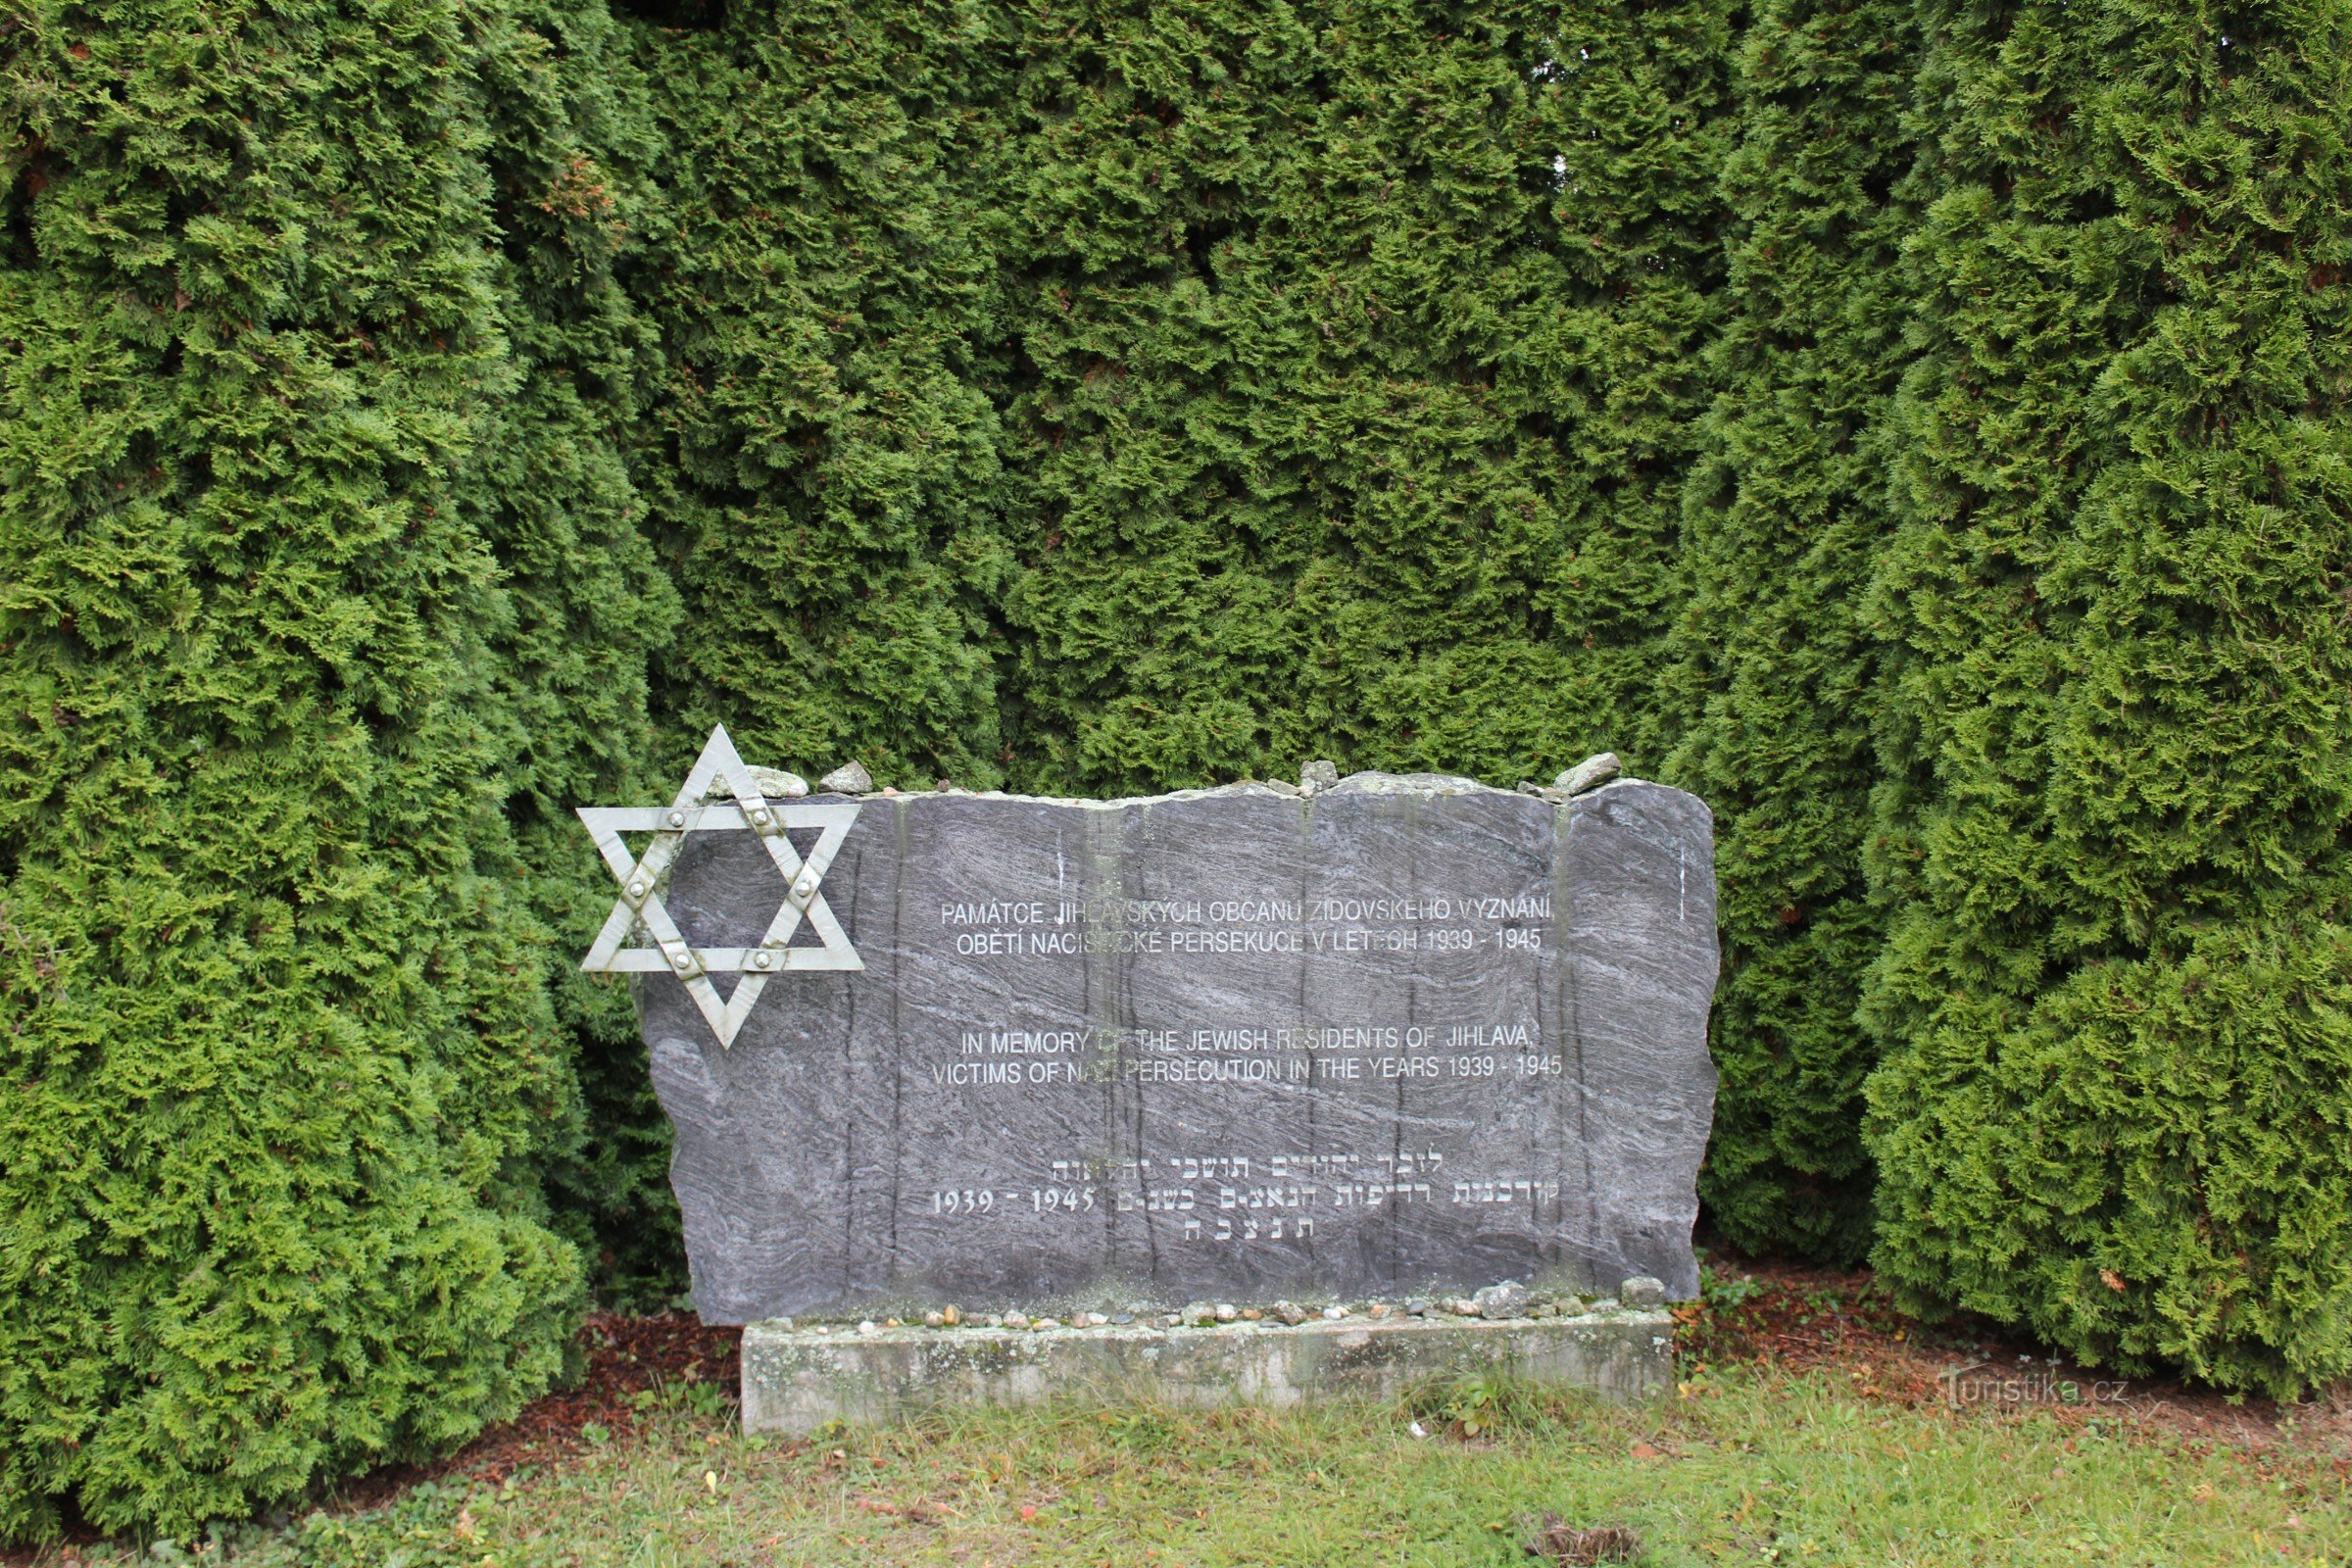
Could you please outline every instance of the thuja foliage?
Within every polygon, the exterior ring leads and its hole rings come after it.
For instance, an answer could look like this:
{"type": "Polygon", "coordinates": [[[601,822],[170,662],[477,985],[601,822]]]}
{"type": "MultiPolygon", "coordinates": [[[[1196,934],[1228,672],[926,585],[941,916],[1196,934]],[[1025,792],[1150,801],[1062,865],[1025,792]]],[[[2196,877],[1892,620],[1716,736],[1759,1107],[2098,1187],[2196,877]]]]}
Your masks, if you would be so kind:
{"type": "Polygon", "coordinates": [[[632,767],[646,650],[669,614],[614,454],[650,347],[610,286],[621,194],[601,161],[615,144],[601,11],[566,6],[137,0],[101,10],[43,3],[0,19],[0,1537],[49,1535],[72,1508],[101,1527],[176,1529],[292,1495],[317,1477],[441,1449],[514,1410],[556,1371],[581,1284],[577,1252],[548,1226],[540,1167],[577,1132],[572,1077],[546,988],[549,804],[632,767]]]}
{"type": "Polygon", "coordinates": [[[1987,8],[1929,5],[1918,115],[1933,197],[1906,248],[1916,323],[1896,416],[1895,533],[1874,591],[1895,640],[1873,864],[1892,921],[1865,1001],[1891,1053],[1871,1083],[1871,1142],[1882,1171],[1880,1268],[1913,1297],[2023,1323],[2072,1352],[2132,1369],[2168,1361],[2227,1387],[2288,1391],[2352,1368],[2352,942],[2345,821],[2352,810],[2352,649],[2344,608],[2352,587],[2352,11],[2339,4],[2187,6],[2106,1],[1987,8]]]}
{"type": "Polygon", "coordinates": [[[1726,321],[1711,350],[1716,395],[1690,481],[1685,523],[1690,591],[1675,643],[1679,744],[1668,773],[1705,798],[1715,813],[1723,965],[1710,1038],[1722,1079],[1701,1194],[1715,1227],[1740,1246],[1855,1260],[1869,1248],[1871,1179],[1860,1134],[1862,1088],[1876,1046],[1856,1015],[1859,986],[1880,935],[1861,861],[1875,773],[1871,727],[1877,704],[1877,645],[1862,600],[1884,530],[1885,413],[1899,366],[1905,301],[1893,266],[1908,216],[1893,192],[1913,158],[1904,125],[1916,50],[1909,0],[1774,0],[1756,9],[1737,53],[1738,138],[1722,173],[1730,230],[1726,321]]]}
{"type": "Polygon", "coordinates": [[[1651,667],[1677,593],[1680,474],[1705,396],[1699,362],[1721,270],[1713,224],[1730,31],[1728,7],[1368,6],[840,6],[792,1],[730,8],[718,30],[643,33],[647,75],[661,78],[671,219],[647,294],[672,359],[659,524],[677,563],[689,628],[672,660],[679,745],[721,716],[769,757],[821,768],[857,751],[886,778],[1111,791],[1289,771],[1310,753],[1367,765],[1442,765],[1515,777],[1651,735],[1651,667]]]}
{"type": "Polygon", "coordinates": [[[644,458],[645,426],[666,371],[658,334],[632,290],[632,271],[664,208],[647,175],[660,147],[644,79],[629,68],[622,31],[601,4],[514,0],[473,64],[491,230],[488,258],[510,369],[463,489],[481,500],[480,531],[501,567],[504,606],[483,652],[494,700],[479,710],[495,733],[496,784],[515,839],[510,882],[552,932],[543,959],[581,1099],[572,1132],[556,1145],[547,1170],[561,1231],[585,1248],[602,1298],[667,1300],[678,1251],[676,1207],[666,1184],[667,1140],[626,990],[577,974],[575,964],[609,908],[610,877],[583,843],[571,808],[584,802],[656,799],[673,779],[650,756],[648,652],[665,649],[678,621],[677,593],[649,543],[644,458]]]}
{"type": "Polygon", "coordinates": [[[1003,778],[999,641],[994,618],[1010,564],[1000,529],[995,261],[985,233],[1000,195],[984,179],[1003,128],[987,108],[1003,25],[985,6],[843,0],[741,0],[716,31],[639,30],[645,76],[657,83],[665,215],[649,236],[640,288],[665,342],[667,393],[657,410],[647,483],[687,611],[683,633],[661,670],[680,769],[714,722],[725,722],[748,756],[818,772],[857,757],[885,781],[993,784],[1003,778]]]}
{"type": "Polygon", "coordinates": [[[1009,734],[1017,779],[1054,788],[1114,791],[1293,772],[1301,757],[1330,754],[1348,766],[1437,767],[1515,780],[1608,745],[1639,758],[1651,743],[1658,652],[1678,597],[1680,488],[1706,389],[1698,358],[1718,308],[1715,178],[1721,155],[1732,13],[1727,5],[1454,5],[1390,0],[1241,8],[1192,3],[1029,9],[1002,170],[1007,532],[1017,563],[1003,613],[1016,652],[1009,734]]]}

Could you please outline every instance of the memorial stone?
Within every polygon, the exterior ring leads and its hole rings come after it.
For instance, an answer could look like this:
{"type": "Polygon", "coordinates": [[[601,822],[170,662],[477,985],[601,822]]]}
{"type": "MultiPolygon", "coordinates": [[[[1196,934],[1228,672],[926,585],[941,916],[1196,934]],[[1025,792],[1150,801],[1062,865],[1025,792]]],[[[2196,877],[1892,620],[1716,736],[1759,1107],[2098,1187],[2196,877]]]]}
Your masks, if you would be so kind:
{"type": "Polygon", "coordinates": [[[1630,1278],[1655,1278],[1676,1298],[1696,1294],[1690,1233],[1715,1084],[1704,1034],[1717,964],[1710,814],[1691,795],[1629,778],[1554,801],[1441,775],[1353,774],[1311,791],[1250,783],[1122,802],[1051,800],[956,791],[771,801],[720,731],[671,808],[583,810],[623,892],[587,967],[648,970],[636,994],[657,1091],[676,1132],[673,1167],[698,1310],[712,1324],[810,1313],[1174,1311],[1188,1303],[1464,1297],[1506,1280],[1512,1292],[1613,1294],[1630,1278]]]}

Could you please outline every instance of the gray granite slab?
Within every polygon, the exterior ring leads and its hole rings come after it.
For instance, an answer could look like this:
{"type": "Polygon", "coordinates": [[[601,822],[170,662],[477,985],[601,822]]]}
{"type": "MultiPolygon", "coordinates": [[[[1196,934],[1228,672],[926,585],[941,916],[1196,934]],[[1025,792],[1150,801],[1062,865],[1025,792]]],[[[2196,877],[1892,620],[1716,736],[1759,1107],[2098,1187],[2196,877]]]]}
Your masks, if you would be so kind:
{"type": "MultiPolygon", "coordinates": [[[[636,983],[657,1091],[677,1131],[673,1166],[699,1311],[715,1324],[792,1313],[1173,1303],[1468,1291],[1503,1279],[1601,1292],[1649,1274],[1682,1298],[1697,1291],[1690,1235],[1716,1082],[1704,1035],[1717,965],[1710,817],[1696,797],[1634,779],[1556,801],[1436,776],[1356,775],[1309,797],[1253,785],[1127,802],[1066,802],[956,793],[865,797],[822,889],[864,968],[774,974],[732,1046],[723,1048],[676,981],[651,974],[636,983]]],[[[752,833],[688,833],[664,893],[667,907],[696,948],[756,944],[786,890],[752,833]]]]}

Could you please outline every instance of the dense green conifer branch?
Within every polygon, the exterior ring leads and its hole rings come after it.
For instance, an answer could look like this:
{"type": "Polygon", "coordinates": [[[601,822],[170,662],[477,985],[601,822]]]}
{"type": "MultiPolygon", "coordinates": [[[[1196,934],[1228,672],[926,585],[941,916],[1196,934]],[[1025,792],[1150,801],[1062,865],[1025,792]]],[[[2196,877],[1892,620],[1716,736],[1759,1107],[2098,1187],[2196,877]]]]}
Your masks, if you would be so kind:
{"type": "Polygon", "coordinates": [[[1895,529],[1871,603],[1893,632],[1872,871],[1891,920],[1865,1001],[1889,1054],[1870,1085],[1870,1140],[1881,1168],[1881,1270],[1921,1303],[1952,1303],[2025,1325],[2074,1353],[2134,1370],[2170,1362],[2225,1386],[2290,1392],[2352,1366],[2352,1250],[2341,1222],[2352,1194],[2352,944],[2346,943],[2352,657],[2344,611],[2352,563],[2352,349],[2343,277],[2352,241],[2352,14],[2337,4],[2185,7],[2120,3],[1922,8],[1928,51],[1918,92],[1925,210],[1906,246],[1912,356],[1892,421],[1895,529]]]}
{"type": "Polygon", "coordinates": [[[1785,0],[1759,7],[1738,50],[1739,132],[1722,183],[1732,213],[1725,326],[1711,353],[1718,391],[1689,486],[1685,521],[1691,593],[1677,634],[1673,701],[1682,737],[1669,775],[1703,796],[1715,811],[1724,969],[1710,1034],[1722,1080],[1702,1196],[1713,1223],[1738,1245],[1855,1261],[1870,1246],[1870,1169],[1860,1139],[1861,1088],[1876,1052],[1856,1013],[1860,981],[1878,947],[1880,916],[1871,906],[1861,861],[1875,766],[1870,726],[1881,702],[1877,641],[1861,601],[1886,525],[1884,416],[1899,368],[1905,301],[1893,265],[1907,215],[1893,193],[1913,159],[1903,122],[1917,53],[1909,0],[1856,5],[1785,0]]]}
{"type": "Polygon", "coordinates": [[[162,0],[96,13],[45,5],[12,15],[3,74],[7,155],[0,287],[0,1535],[47,1534],[65,1498],[99,1526],[175,1529],[297,1494],[316,1478],[441,1450],[514,1411],[556,1371],[581,1288],[577,1254],[549,1228],[541,1169],[575,1130],[573,1073],[548,1003],[549,935],[535,907],[574,902],[542,845],[552,802],[628,769],[643,733],[643,660],[671,597],[635,538],[619,461],[635,310],[611,289],[605,74],[602,8],[488,12],[428,4],[194,6],[162,0]]]}
{"type": "Polygon", "coordinates": [[[780,3],[732,5],[721,30],[639,33],[639,61],[658,93],[666,210],[643,291],[667,352],[666,386],[644,482],[687,610],[678,647],[660,671],[676,761],[690,758],[713,722],[726,722],[747,754],[777,765],[820,772],[858,756],[886,782],[994,784],[1004,775],[995,612],[1009,566],[1002,541],[995,349],[998,282],[987,231],[1001,198],[987,183],[1001,132],[988,106],[1004,51],[993,10],[932,3],[780,3]]]}
{"type": "Polygon", "coordinates": [[[1678,588],[1679,491],[1705,387],[1697,358],[1714,321],[1721,270],[1714,183],[1722,150],[1731,13],[1724,5],[1459,8],[1393,3],[1244,12],[1205,4],[1039,17],[1036,35],[1083,41],[1029,49],[1018,89],[1007,301],[1022,376],[1004,416],[1021,570],[1006,605],[1018,647],[1016,768],[1040,785],[1116,791],[1293,770],[1302,756],[1330,753],[1347,764],[1544,777],[1592,749],[1657,752],[1656,668],[1678,588]]]}

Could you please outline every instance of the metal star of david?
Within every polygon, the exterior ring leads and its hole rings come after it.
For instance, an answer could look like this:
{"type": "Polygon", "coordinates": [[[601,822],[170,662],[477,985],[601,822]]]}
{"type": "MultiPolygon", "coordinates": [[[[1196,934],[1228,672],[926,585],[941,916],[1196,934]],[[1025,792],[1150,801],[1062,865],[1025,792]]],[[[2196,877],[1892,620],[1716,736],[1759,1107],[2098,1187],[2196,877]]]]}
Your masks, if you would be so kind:
{"type": "Polygon", "coordinates": [[[811,804],[769,802],[721,725],[715,728],[669,808],[576,808],[622,892],[580,968],[590,972],[671,972],[679,977],[722,1045],[729,1048],[771,975],[790,970],[862,970],[863,963],[818,889],[861,807],[857,803],[811,804]],[[745,829],[758,833],[786,883],[784,898],[760,945],[753,948],[697,948],[690,946],[661,901],[665,879],[689,832],[745,829]],[[819,828],[821,833],[805,860],[786,836],[788,828],[819,828]],[[623,832],[652,832],[654,839],[641,858],[633,858],[620,837],[623,832]],[[742,973],[732,996],[722,999],[710,977],[715,973],[742,973]],[[805,917],[822,946],[788,946],[805,917]],[[654,946],[622,946],[638,929],[649,935],[654,946]]]}

